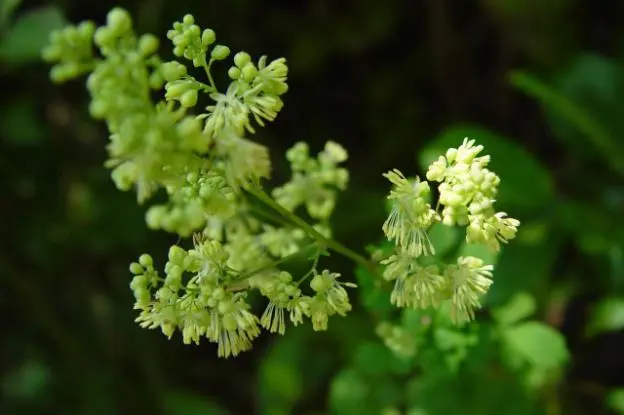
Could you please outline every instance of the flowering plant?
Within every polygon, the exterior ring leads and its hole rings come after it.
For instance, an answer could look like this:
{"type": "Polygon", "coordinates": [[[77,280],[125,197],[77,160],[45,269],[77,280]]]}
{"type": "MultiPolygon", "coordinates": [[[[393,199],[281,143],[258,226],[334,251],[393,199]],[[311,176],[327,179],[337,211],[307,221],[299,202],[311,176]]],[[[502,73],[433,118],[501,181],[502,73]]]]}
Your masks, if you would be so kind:
{"type": "MultiPolygon", "coordinates": [[[[331,252],[344,255],[382,281],[394,281],[390,301],[398,307],[422,309],[446,306],[455,325],[472,320],[483,296],[492,284],[493,266],[474,256],[462,256],[448,265],[436,256],[436,248],[428,236],[431,226],[466,227],[466,242],[483,245],[494,251],[515,237],[519,222],[494,209],[499,177],[487,168],[490,156],[480,155],[484,148],[468,138],[430,165],[425,180],[407,178],[397,169],[384,174],[391,184],[389,215],[382,228],[392,248],[369,256],[360,254],[332,238],[330,219],[340,191],[347,187],[350,175],[343,165],[349,155],[343,147],[331,140],[315,158],[305,142],[296,143],[285,155],[292,168],[291,180],[267,193],[262,184],[272,171],[268,147],[249,139],[257,127],[274,120],[284,105],[282,97],[288,90],[286,59],[269,60],[265,55],[255,62],[247,52],[237,52],[227,72],[230,82],[226,89],[219,89],[211,71],[230,56],[230,48],[216,43],[216,34],[210,29],[202,30],[188,14],[167,33],[177,60],[165,62],[157,54],[159,43],[155,35],[135,35],[128,12],[117,7],[108,14],[106,25],[99,27],[88,21],[53,33],[43,58],[52,63],[51,78],[60,83],[86,74],[91,99],[90,114],[105,122],[110,132],[108,167],[119,190],[136,190],[138,203],[145,203],[159,191],[167,195],[166,203],[149,206],[146,213],[147,226],[180,235],[180,243],[170,247],[164,270],[159,272],[150,254],[143,254],[130,267],[138,323],[144,328],[159,328],[170,338],[179,329],[184,343],[199,343],[201,337],[218,344],[218,356],[229,357],[249,349],[262,328],[284,335],[287,319],[295,326],[311,319],[313,330],[326,330],[330,316],[343,316],[352,309],[347,289],[356,285],[342,279],[340,274],[320,267],[321,257],[331,252]],[[297,256],[310,259],[309,272],[294,276],[279,266],[297,256]],[[254,291],[269,301],[263,313],[255,314],[247,300],[254,291]],[[201,110],[193,111],[206,96],[212,102],[201,110]],[[433,203],[430,181],[437,187],[437,202],[433,203]],[[203,72],[204,80],[190,74],[195,68],[203,72]],[[161,99],[154,99],[158,92],[165,91],[161,99]]],[[[382,323],[378,331],[391,344],[396,332],[382,323]]]]}

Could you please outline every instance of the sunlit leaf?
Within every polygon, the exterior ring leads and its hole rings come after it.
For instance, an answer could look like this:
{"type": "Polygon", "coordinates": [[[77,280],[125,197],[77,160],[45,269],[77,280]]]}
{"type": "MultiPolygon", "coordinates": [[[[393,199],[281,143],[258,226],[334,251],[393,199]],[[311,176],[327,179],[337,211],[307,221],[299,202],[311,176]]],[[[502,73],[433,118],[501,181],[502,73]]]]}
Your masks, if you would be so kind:
{"type": "Polygon", "coordinates": [[[600,301],[592,312],[587,328],[587,335],[592,336],[607,331],[616,331],[624,328],[624,297],[619,297],[617,298],[607,298],[600,301]]]}
{"type": "Polygon", "coordinates": [[[39,60],[42,49],[47,44],[50,33],[54,30],[61,28],[66,25],[66,21],[63,15],[59,9],[52,6],[48,6],[28,12],[20,17],[0,40],[0,59],[11,64],[21,64],[39,60]]]}
{"type": "Polygon", "coordinates": [[[503,305],[492,310],[492,315],[499,323],[506,324],[512,324],[531,316],[537,310],[537,305],[534,297],[528,293],[524,292],[520,292],[511,298],[510,301],[503,305]]]}
{"type": "Polygon", "coordinates": [[[505,343],[509,350],[532,365],[539,366],[545,368],[556,368],[566,363],[570,357],[564,336],[559,332],[549,326],[534,320],[514,326],[510,327],[504,330],[503,337],[505,343]]]}

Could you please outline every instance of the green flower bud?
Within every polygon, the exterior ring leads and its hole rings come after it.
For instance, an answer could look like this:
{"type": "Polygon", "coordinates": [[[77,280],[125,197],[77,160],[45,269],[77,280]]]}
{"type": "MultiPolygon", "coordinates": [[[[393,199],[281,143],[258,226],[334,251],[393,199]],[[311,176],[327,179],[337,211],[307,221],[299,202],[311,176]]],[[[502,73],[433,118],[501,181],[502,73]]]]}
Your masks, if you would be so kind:
{"type": "Polygon", "coordinates": [[[323,293],[325,292],[331,287],[332,281],[328,278],[321,274],[317,274],[312,280],[310,283],[310,287],[316,292],[319,293],[323,293]]]}
{"type": "Polygon", "coordinates": [[[171,61],[165,63],[161,65],[160,70],[162,74],[166,81],[170,82],[178,80],[187,74],[187,70],[185,66],[176,61],[171,61]]]}
{"type": "Polygon", "coordinates": [[[191,25],[195,23],[193,15],[189,14],[186,14],[183,18],[182,22],[183,22],[184,25],[191,25]]]}
{"type": "Polygon", "coordinates": [[[151,34],[146,34],[141,36],[139,40],[139,49],[142,56],[148,56],[153,54],[157,51],[159,44],[158,38],[151,34]]]}
{"type": "Polygon", "coordinates": [[[228,75],[230,79],[235,80],[239,79],[241,73],[240,69],[234,66],[232,67],[230,67],[228,71],[228,75]]]}
{"type": "Polygon", "coordinates": [[[201,41],[203,46],[206,47],[210,46],[212,44],[216,41],[216,35],[214,31],[210,29],[206,29],[202,32],[201,41]]]}
{"type": "Polygon", "coordinates": [[[211,58],[217,60],[223,60],[225,59],[229,56],[230,52],[230,48],[224,45],[217,45],[212,49],[211,54],[211,58]]]}
{"type": "Polygon", "coordinates": [[[245,52],[242,51],[237,53],[234,57],[234,61],[235,65],[239,68],[243,68],[247,63],[251,61],[251,58],[249,54],[245,52]]]}
{"type": "Polygon", "coordinates": [[[139,258],[139,263],[143,266],[148,268],[153,266],[153,261],[152,257],[148,254],[142,254],[139,258]]]}
{"type": "Polygon", "coordinates": [[[114,36],[110,29],[106,27],[99,27],[96,31],[94,36],[94,40],[96,44],[100,47],[105,47],[111,44],[114,36]]]}
{"type": "Polygon", "coordinates": [[[122,34],[126,32],[131,29],[132,23],[131,18],[127,11],[121,8],[117,7],[109,12],[107,16],[107,24],[110,29],[117,35],[122,34]]]}
{"type": "Polygon", "coordinates": [[[189,108],[195,106],[197,102],[198,98],[198,94],[197,90],[192,89],[194,90],[189,90],[182,95],[180,99],[180,104],[186,108],[189,108]]]}
{"type": "Polygon", "coordinates": [[[143,273],[143,268],[139,263],[135,262],[133,262],[132,264],[131,262],[129,269],[132,274],[138,275],[143,273]]]}
{"type": "Polygon", "coordinates": [[[244,80],[248,82],[254,79],[258,72],[258,71],[254,64],[250,62],[249,62],[243,67],[242,72],[242,76],[244,80]]]}

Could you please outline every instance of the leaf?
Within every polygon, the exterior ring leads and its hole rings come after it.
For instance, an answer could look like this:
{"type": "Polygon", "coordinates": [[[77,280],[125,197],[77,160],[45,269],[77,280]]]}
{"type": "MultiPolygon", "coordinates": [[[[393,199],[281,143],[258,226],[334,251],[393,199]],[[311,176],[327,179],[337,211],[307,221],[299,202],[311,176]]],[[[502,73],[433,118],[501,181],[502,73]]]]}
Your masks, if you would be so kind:
{"type": "Polygon", "coordinates": [[[503,332],[503,339],[510,352],[515,354],[532,365],[539,366],[543,368],[556,368],[566,363],[570,357],[564,337],[561,333],[542,323],[534,321],[531,321],[507,328],[503,332]]]}
{"type": "Polygon", "coordinates": [[[624,91],[624,72],[615,61],[601,56],[588,53],[580,53],[573,62],[549,84],[528,73],[520,71],[513,72],[510,77],[510,83],[540,101],[544,106],[551,127],[556,136],[564,142],[568,150],[574,151],[585,158],[592,153],[601,153],[603,158],[617,171],[624,172],[624,147],[616,138],[624,134],[624,124],[620,116],[621,98],[624,91]]]}
{"type": "Polygon", "coordinates": [[[386,346],[378,342],[371,342],[362,343],[356,348],[354,358],[354,364],[359,371],[366,374],[403,374],[408,372],[410,368],[410,360],[406,359],[402,359],[396,355],[386,346]]]}
{"type": "Polygon", "coordinates": [[[22,0],[0,0],[0,30],[3,30],[5,26],[8,22],[16,8],[18,7],[22,0]]]}
{"type": "Polygon", "coordinates": [[[164,413],[167,415],[175,415],[179,414],[192,415],[226,415],[225,411],[217,405],[204,397],[187,391],[168,391],[164,398],[164,413]]]}
{"type": "Polygon", "coordinates": [[[482,259],[485,264],[490,265],[496,265],[499,256],[499,252],[494,252],[484,245],[467,243],[464,239],[464,241],[458,250],[457,256],[471,256],[476,257],[482,259]]]}
{"type": "Polygon", "coordinates": [[[51,31],[64,27],[67,23],[63,15],[59,9],[52,6],[37,9],[29,12],[22,15],[2,38],[0,41],[0,59],[12,64],[22,64],[39,60],[42,50],[48,42],[51,31]]]}
{"type": "Polygon", "coordinates": [[[461,235],[459,228],[446,226],[440,223],[435,223],[428,232],[428,235],[435,249],[436,256],[440,257],[444,255],[457,245],[461,235]]]}
{"type": "Polygon", "coordinates": [[[353,369],[346,369],[339,373],[333,380],[330,387],[329,401],[332,412],[338,414],[355,415],[359,413],[366,413],[367,405],[367,399],[371,392],[370,388],[366,381],[360,373],[353,369]]]}
{"type": "Polygon", "coordinates": [[[452,127],[444,131],[423,150],[419,157],[419,164],[425,172],[430,163],[445,153],[448,148],[457,148],[466,137],[476,140],[476,143],[484,146],[483,154],[491,155],[491,161],[488,168],[500,176],[501,181],[497,198],[497,205],[503,208],[507,208],[515,214],[520,210],[533,211],[542,211],[547,204],[553,199],[554,194],[552,177],[547,169],[542,165],[529,153],[516,143],[493,132],[477,126],[462,125],[452,127]]]}
{"type": "Polygon", "coordinates": [[[608,407],[620,414],[624,414],[624,388],[619,388],[609,392],[607,396],[606,400],[608,407]]]}
{"type": "Polygon", "coordinates": [[[378,279],[367,270],[362,267],[357,267],[355,271],[358,287],[358,291],[362,305],[371,313],[381,316],[381,317],[386,316],[396,309],[390,302],[390,292],[383,289],[382,286],[382,281],[378,279]]]}
{"type": "Polygon", "coordinates": [[[551,236],[540,245],[523,245],[515,241],[503,247],[494,270],[494,283],[490,288],[483,302],[490,306],[501,305],[510,300],[512,296],[521,291],[532,291],[545,279],[550,277],[552,268],[561,246],[560,241],[551,236]]]}
{"type": "Polygon", "coordinates": [[[511,299],[507,304],[492,310],[492,315],[499,323],[507,325],[515,323],[530,316],[536,312],[537,305],[534,297],[528,293],[524,292],[520,292],[513,297],[511,299]]]}
{"type": "Polygon", "coordinates": [[[617,298],[607,298],[600,301],[593,311],[590,317],[586,332],[587,336],[594,336],[606,331],[616,331],[624,328],[624,297],[617,298]]]}

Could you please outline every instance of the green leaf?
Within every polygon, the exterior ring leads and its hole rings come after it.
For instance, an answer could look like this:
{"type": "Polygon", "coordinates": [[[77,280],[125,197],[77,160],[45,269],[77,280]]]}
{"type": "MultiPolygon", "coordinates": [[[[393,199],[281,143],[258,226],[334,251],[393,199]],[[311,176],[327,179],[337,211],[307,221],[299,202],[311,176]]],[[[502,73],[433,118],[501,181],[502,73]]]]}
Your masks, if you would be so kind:
{"type": "Polygon", "coordinates": [[[332,413],[349,415],[351,414],[355,415],[361,413],[366,413],[368,404],[367,399],[371,393],[370,386],[364,377],[357,371],[353,369],[346,369],[339,373],[333,380],[330,387],[330,393],[329,400],[332,413]]]}
{"type": "Polygon", "coordinates": [[[606,399],[608,407],[620,414],[624,414],[624,388],[619,388],[609,392],[606,399]]]}
{"type": "Polygon", "coordinates": [[[372,275],[369,271],[362,267],[357,267],[355,271],[358,287],[358,294],[359,292],[361,302],[368,311],[381,317],[387,316],[396,309],[390,302],[390,292],[383,289],[382,286],[382,281],[372,275]]]}
{"type": "Polygon", "coordinates": [[[187,391],[168,391],[164,397],[164,413],[167,415],[175,415],[179,414],[192,415],[226,415],[225,411],[217,405],[204,397],[187,391]]]}
{"type": "Polygon", "coordinates": [[[22,0],[0,0],[0,30],[3,30],[5,26],[8,22],[12,15],[15,9],[18,7],[22,0]]]}
{"type": "Polygon", "coordinates": [[[510,300],[512,296],[521,291],[531,291],[538,288],[542,281],[550,277],[552,268],[561,246],[558,240],[551,236],[540,245],[523,245],[515,241],[503,247],[494,270],[494,282],[483,301],[488,306],[501,305],[510,300]]]}
{"type": "Polygon", "coordinates": [[[456,246],[461,236],[461,232],[459,228],[455,227],[446,226],[440,223],[436,223],[431,228],[428,233],[430,240],[435,248],[436,256],[443,256],[456,246]]]}
{"type": "Polygon", "coordinates": [[[621,98],[624,92],[624,71],[615,61],[601,56],[587,53],[580,53],[572,63],[549,84],[526,72],[518,71],[511,74],[510,80],[513,85],[540,101],[544,106],[551,127],[556,136],[564,142],[568,151],[573,151],[584,158],[593,153],[600,154],[616,170],[624,173],[624,145],[616,138],[624,134],[624,122],[620,116],[621,98]]]}
{"type": "Polygon", "coordinates": [[[588,336],[593,336],[606,331],[616,331],[624,328],[624,297],[617,298],[608,298],[604,299],[597,304],[590,317],[586,332],[588,336]]]}
{"type": "Polygon", "coordinates": [[[425,172],[430,163],[445,153],[448,148],[457,148],[462,142],[465,137],[475,139],[476,143],[484,146],[483,154],[491,155],[491,161],[488,168],[500,176],[501,181],[497,198],[497,204],[504,209],[508,208],[514,215],[521,209],[532,211],[542,211],[554,196],[552,177],[546,168],[537,161],[534,157],[518,144],[491,131],[475,126],[455,126],[444,131],[424,149],[419,156],[419,164],[425,172]]]}
{"type": "Polygon", "coordinates": [[[479,258],[483,260],[485,264],[492,265],[496,265],[499,256],[499,252],[494,252],[485,246],[484,245],[467,243],[464,239],[458,250],[457,256],[471,256],[479,258]]]}
{"type": "Polygon", "coordinates": [[[499,323],[507,325],[515,323],[534,314],[537,308],[536,300],[533,296],[525,292],[521,292],[512,297],[511,300],[506,304],[493,310],[492,311],[492,315],[499,323]]]}
{"type": "Polygon", "coordinates": [[[503,339],[510,352],[515,354],[532,365],[544,368],[556,368],[566,363],[570,357],[564,337],[561,333],[542,323],[534,321],[531,321],[507,328],[503,332],[503,339]]]}
{"type": "Polygon", "coordinates": [[[356,367],[360,372],[373,375],[378,374],[385,374],[392,373],[396,374],[407,373],[410,368],[410,360],[406,359],[402,359],[394,354],[389,348],[379,342],[371,342],[360,343],[355,352],[354,359],[354,363],[356,367]]]}
{"type": "Polygon", "coordinates": [[[51,31],[64,27],[67,23],[63,15],[59,9],[52,6],[48,6],[31,11],[21,16],[3,37],[0,41],[0,59],[12,64],[22,64],[39,60],[43,48],[48,42],[51,31]]]}

